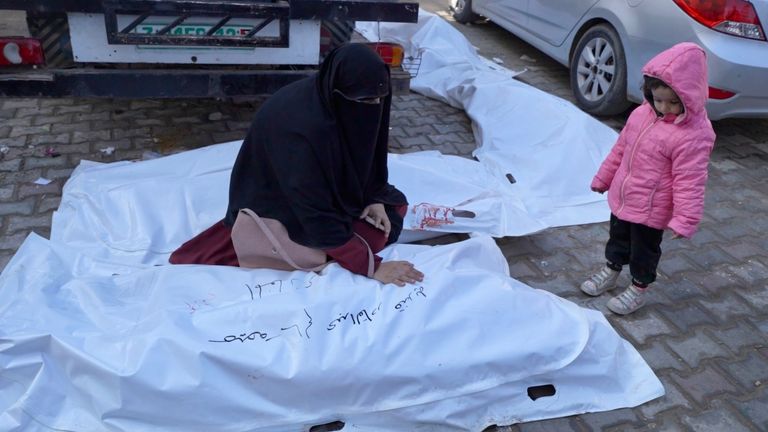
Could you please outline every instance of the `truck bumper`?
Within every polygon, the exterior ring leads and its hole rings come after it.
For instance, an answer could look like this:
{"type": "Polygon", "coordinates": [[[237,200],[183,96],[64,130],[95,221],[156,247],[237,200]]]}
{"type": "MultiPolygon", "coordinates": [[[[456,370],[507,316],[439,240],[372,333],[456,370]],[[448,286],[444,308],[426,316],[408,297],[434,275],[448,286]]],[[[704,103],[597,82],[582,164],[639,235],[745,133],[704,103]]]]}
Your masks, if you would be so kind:
{"type": "MultiPolygon", "coordinates": [[[[70,97],[123,98],[204,98],[270,95],[285,85],[314,73],[315,69],[299,70],[197,70],[173,69],[141,69],[121,70],[99,69],[48,69],[27,71],[15,73],[0,73],[0,96],[9,97],[70,97]]],[[[408,94],[410,77],[406,71],[393,69],[392,78],[393,94],[399,95],[408,94]]]]}

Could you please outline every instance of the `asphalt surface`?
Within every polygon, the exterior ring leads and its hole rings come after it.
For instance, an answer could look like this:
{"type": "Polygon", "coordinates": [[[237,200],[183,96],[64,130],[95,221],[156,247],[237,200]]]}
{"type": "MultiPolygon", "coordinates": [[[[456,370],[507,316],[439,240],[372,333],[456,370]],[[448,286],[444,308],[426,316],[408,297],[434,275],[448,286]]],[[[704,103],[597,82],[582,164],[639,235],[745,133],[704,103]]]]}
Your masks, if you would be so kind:
{"type": "MultiPolygon", "coordinates": [[[[512,276],[536,288],[545,289],[584,306],[603,311],[617,330],[638,349],[666,387],[666,396],[634,408],[493,428],[499,431],[768,431],[768,341],[768,130],[768,120],[732,119],[714,123],[718,137],[711,161],[705,215],[698,234],[691,240],[664,240],[658,282],[654,284],[649,305],[629,317],[616,317],[604,308],[609,295],[589,299],[577,289],[580,282],[603,263],[602,250],[607,236],[607,223],[553,229],[523,237],[496,239],[509,262],[512,276]]],[[[4,268],[23,240],[32,231],[46,237],[50,234],[51,215],[59,203],[63,186],[75,166],[84,159],[106,162],[140,159],[148,154],[166,154],[242,138],[259,103],[212,100],[122,100],[25,98],[0,100],[0,268],[4,268]],[[33,183],[40,177],[52,180],[46,186],[33,183]]],[[[431,150],[468,157],[476,146],[467,116],[461,111],[414,93],[393,99],[390,142],[392,152],[431,150]]],[[[518,79],[572,101],[566,69],[491,23],[469,26],[458,26],[486,58],[500,58],[509,69],[527,69],[518,79]]],[[[610,126],[620,129],[627,115],[600,119],[610,126]]],[[[459,236],[449,236],[433,241],[437,243],[456,240],[459,236]]]]}

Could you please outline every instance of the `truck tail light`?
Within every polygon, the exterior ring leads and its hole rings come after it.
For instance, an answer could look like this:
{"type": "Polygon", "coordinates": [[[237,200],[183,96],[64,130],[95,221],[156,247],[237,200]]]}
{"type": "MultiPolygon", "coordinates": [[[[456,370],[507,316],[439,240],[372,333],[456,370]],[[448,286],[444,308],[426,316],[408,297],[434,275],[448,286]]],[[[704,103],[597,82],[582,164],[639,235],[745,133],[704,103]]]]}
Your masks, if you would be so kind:
{"type": "Polygon", "coordinates": [[[40,41],[32,38],[14,37],[4,37],[0,39],[0,67],[5,66],[34,65],[40,65],[44,64],[43,50],[40,41]]]}
{"type": "Polygon", "coordinates": [[[684,12],[700,23],[714,30],[735,36],[766,41],[765,33],[752,3],[746,0],[673,0],[684,12]]]}
{"type": "Polygon", "coordinates": [[[385,63],[392,67],[398,67],[402,65],[404,54],[404,50],[401,45],[393,43],[368,43],[367,45],[372,49],[378,53],[385,63]]]}
{"type": "Polygon", "coordinates": [[[721,100],[728,99],[736,95],[736,93],[729,91],[709,86],[709,98],[712,99],[721,100]]]}

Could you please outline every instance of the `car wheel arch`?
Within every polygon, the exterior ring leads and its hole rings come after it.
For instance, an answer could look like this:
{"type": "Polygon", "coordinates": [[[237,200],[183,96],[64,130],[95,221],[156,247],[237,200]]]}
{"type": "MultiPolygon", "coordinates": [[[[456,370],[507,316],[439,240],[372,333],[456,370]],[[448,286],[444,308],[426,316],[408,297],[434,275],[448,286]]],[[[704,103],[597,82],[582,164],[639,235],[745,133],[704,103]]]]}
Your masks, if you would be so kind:
{"type": "Polygon", "coordinates": [[[598,25],[603,24],[609,25],[611,27],[621,36],[620,32],[616,28],[613,23],[606,19],[601,17],[594,17],[596,18],[591,18],[583,22],[575,32],[570,40],[570,44],[568,58],[568,64],[570,64],[573,58],[578,43],[584,34],[592,28],[598,25]]]}
{"type": "MultiPolygon", "coordinates": [[[[628,92],[629,85],[626,43],[621,30],[616,28],[611,21],[601,17],[593,17],[584,21],[573,34],[570,40],[568,63],[571,87],[578,106],[582,109],[594,115],[612,115],[623,111],[631,105],[628,92]],[[576,73],[574,67],[575,57],[581,55],[578,51],[585,37],[593,31],[598,32],[603,31],[613,35],[608,37],[613,40],[614,50],[617,50],[616,54],[623,60],[622,70],[616,72],[616,78],[620,80],[616,82],[617,87],[599,100],[586,100],[576,88],[576,73]]],[[[611,88],[616,87],[612,84],[611,88]]]]}
{"type": "Polygon", "coordinates": [[[463,24],[467,24],[481,19],[481,16],[472,10],[472,0],[450,0],[450,7],[453,16],[456,21],[463,24]],[[459,1],[463,2],[462,3],[460,8],[459,6],[459,1]]]}
{"type": "MultiPolygon", "coordinates": [[[[618,35],[624,51],[628,69],[627,73],[627,77],[635,75],[634,70],[630,68],[631,57],[634,59],[633,48],[629,41],[628,35],[629,31],[623,24],[614,11],[610,9],[601,7],[593,7],[577,26],[574,27],[578,30],[573,31],[567,40],[568,46],[568,55],[566,65],[570,65],[577,46],[581,38],[587,31],[593,27],[601,24],[605,24],[613,28],[617,35],[618,35]]],[[[627,84],[627,98],[637,103],[642,102],[641,97],[638,102],[634,96],[641,83],[628,81],[627,84]]],[[[642,67],[642,64],[634,66],[642,67]]]]}

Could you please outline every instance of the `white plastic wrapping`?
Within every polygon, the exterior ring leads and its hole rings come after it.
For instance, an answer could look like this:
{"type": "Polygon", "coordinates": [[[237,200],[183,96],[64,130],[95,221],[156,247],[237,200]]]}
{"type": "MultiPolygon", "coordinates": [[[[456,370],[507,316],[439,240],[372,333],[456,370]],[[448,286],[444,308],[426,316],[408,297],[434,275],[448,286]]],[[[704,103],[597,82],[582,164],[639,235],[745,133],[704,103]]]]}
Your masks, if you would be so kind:
{"type": "Polygon", "coordinates": [[[536,218],[524,204],[516,188],[505,179],[496,176],[480,163],[462,157],[443,155],[435,151],[389,156],[389,180],[405,193],[409,201],[409,207],[404,222],[404,229],[412,232],[405,235],[414,235],[413,231],[451,232],[456,233],[478,232],[496,237],[526,235],[547,228],[545,224],[536,218]]]}
{"type": "MultiPolygon", "coordinates": [[[[152,264],[165,264],[170,253],[183,243],[222,218],[226,210],[229,175],[241,142],[231,142],[146,161],[105,164],[84,163],[75,170],[65,186],[59,209],[54,213],[51,234],[53,240],[72,245],[92,256],[106,258],[119,256],[125,262],[152,264]]],[[[444,232],[478,232],[498,237],[508,235],[524,235],[548,227],[542,222],[533,218],[514,188],[506,179],[500,180],[479,162],[455,156],[446,156],[434,151],[389,156],[390,181],[407,194],[410,204],[404,223],[405,232],[402,241],[408,241],[418,237],[417,231],[444,232]],[[437,220],[430,220],[427,208],[444,211],[437,220]],[[464,217],[454,217],[455,210],[464,210],[464,217]]]]}
{"type": "Polygon", "coordinates": [[[394,41],[404,46],[407,55],[415,59],[412,63],[418,63],[418,72],[411,82],[411,89],[464,110],[471,119],[478,149],[472,154],[497,177],[503,179],[510,173],[515,180],[514,190],[525,206],[530,217],[549,227],[606,221],[610,214],[605,197],[590,191],[591,179],[617,139],[617,133],[585,113],[569,102],[514,79],[517,74],[480,56],[464,36],[442,19],[428,12],[420,11],[418,24],[384,23],[357,23],[357,30],[370,40],[394,41]]]}
{"type": "Polygon", "coordinates": [[[59,207],[52,217],[51,239],[68,245],[91,256],[107,259],[118,259],[123,263],[166,264],[168,257],[177,247],[223,218],[227,207],[229,178],[241,141],[206,147],[161,158],[138,162],[119,162],[107,164],[81,163],[72,174],[63,189],[63,194],[59,207]]]}
{"type": "Polygon", "coordinates": [[[338,420],[346,422],[349,431],[413,430],[426,422],[427,430],[480,430],[486,426],[632,406],[664,394],[661,384],[631,345],[621,339],[598,312],[586,310],[546,292],[534,290],[508,277],[506,260],[489,236],[441,247],[398,245],[387,250],[386,259],[410,259],[427,275],[422,284],[400,288],[385,286],[331,264],[322,274],[244,269],[221,266],[128,266],[90,258],[69,247],[32,235],[27,239],[0,277],[0,430],[221,431],[302,431],[313,425],[338,420]],[[553,385],[556,394],[533,400],[526,394],[529,386],[553,385]]]}

